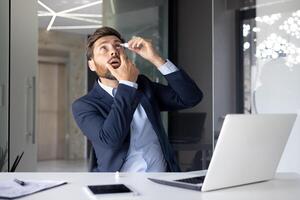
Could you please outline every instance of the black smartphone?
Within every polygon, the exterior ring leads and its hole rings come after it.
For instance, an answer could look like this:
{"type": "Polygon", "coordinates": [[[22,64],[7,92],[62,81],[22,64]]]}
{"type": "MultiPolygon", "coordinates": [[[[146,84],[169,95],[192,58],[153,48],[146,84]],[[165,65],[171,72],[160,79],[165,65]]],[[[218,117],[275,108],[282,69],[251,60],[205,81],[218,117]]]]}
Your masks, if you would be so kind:
{"type": "Polygon", "coordinates": [[[87,186],[92,193],[96,195],[101,194],[107,194],[124,193],[133,193],[133,191],[123,184],[112,184],[110,185],[91,185],[87,186]]]}

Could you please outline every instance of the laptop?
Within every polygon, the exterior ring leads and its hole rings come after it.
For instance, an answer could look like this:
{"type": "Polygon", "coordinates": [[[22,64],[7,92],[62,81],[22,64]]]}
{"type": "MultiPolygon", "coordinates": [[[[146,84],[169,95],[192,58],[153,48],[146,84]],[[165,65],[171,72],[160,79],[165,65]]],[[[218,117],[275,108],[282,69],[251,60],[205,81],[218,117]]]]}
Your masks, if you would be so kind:
{"type": "Polygon", "coordinates": [[[251,115],[241,114],[228,114],[225,118],[211,161],[207,170],[188,172],[173,174],[171,173],[162,177],[156,178],[147,178],[154,182],[166,185],[202,191],[208,191],[264,181],[271,180],[275,175],[277,167],[296,118],[297,114],[255,114],[251,115]]]}

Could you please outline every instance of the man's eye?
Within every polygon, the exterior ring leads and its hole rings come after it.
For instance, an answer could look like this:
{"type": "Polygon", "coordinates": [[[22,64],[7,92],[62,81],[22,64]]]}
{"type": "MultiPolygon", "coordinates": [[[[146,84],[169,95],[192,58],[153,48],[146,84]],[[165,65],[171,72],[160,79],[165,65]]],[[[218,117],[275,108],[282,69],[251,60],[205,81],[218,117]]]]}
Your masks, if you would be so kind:
{"type": "Polygon", "coordinates": [[[106,51],[107,50],[106,46],[102,46],[98,49],[100,49],[100,51],[106,51]]]}
{"type": "Polygon", "coordinates": [[[117,44],[116,43],[115,48],[119,49],[123,47],[119,44],[117,44]]]}

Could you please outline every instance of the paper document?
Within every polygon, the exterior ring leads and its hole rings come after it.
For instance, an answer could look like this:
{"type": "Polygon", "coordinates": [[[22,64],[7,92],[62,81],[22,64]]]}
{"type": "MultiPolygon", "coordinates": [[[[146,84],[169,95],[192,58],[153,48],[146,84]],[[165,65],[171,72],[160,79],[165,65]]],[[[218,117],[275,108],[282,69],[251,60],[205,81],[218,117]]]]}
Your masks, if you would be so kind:
{"type": "Polygon", "coordinates": [[[23,185],[22,185],[18,183],[13,180],[10,180],[6,181],[0,181],[0,199],[13,199],[29,195],[38,192],[46,190],[52,188],[62,185],[66,184],[68,182],[62,181],[48,181],[44,180],[40,181],[34,180],[25,180],[23,181],[27,184],[23,185]]]}

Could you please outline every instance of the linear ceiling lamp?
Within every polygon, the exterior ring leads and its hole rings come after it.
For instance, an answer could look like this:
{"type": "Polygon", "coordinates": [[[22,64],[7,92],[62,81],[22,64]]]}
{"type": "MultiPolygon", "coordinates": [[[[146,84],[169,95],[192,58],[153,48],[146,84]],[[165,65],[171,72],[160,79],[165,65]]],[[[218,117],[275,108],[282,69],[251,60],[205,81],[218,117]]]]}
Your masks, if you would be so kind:
{"type": "Polygon", "coordinates": [[[41,17],[52,17],[47,27],[47,31],[53,30],[64,29],[85,29],[98,28],[102,26],[102,20],[92,19],[90,18],[102,18],[102,15],[100,14],[79,13],[70,13],[79,10],[101,4],[102,0],[97,1],[87,4],[68,9],[58,12],[56,12],[40,0],[38,0],[38,4],[40,5],[48,11],[38,11],[38,16],[41,17]],[[86,25],[66,26],[53,26],[54,22],[57,17],[60,17],[78,21],[93,23],[90,25],[86,25]]]}

